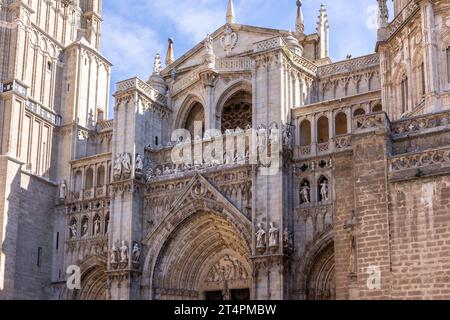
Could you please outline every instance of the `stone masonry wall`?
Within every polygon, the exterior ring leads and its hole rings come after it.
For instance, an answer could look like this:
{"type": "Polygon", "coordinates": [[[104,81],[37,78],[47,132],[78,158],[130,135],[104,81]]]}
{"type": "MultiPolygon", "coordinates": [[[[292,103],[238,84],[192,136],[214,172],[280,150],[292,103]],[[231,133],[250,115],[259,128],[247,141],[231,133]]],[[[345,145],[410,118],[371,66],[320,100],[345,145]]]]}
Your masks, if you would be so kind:
{"type": "Polygon", "coordinates": [[[392,263],[392,299],[449,299],[450,293],[450,175],[437,177],[432,177],[392,183],[389,185],[390,191],[391,241],[392,263]]]}

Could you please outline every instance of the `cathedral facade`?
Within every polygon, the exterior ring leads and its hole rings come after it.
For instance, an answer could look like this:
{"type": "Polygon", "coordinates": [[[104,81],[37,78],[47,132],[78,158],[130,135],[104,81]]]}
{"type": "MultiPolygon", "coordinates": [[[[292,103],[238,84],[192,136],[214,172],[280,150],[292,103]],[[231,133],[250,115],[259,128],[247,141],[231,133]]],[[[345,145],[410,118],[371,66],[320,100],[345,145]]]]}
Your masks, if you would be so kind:
{"type": "Polygon", "coordinates": [[[386,0],[378,0],[378,40],[373,54],[334,62],[330,61],[328,12],[323,4],[319,9],[316,33],[306,34],[301,1],[297,1],[295,32],[238,24],[232,0],[228,1],[225,24],[179,58],[174,58],[175,42],[169,39],[164,68],[161,56],[156,54],[153,72],[147,81],[135,77],[116,84],[113,120],[108,120],[110,63],[100,52],[102,0],[0,0],[0,67],[1,81],[0,106],[0,299],[127,300],[247,300],[450,299],[450,1],[394,0],[394,11],[390,19],[386,0]]]}

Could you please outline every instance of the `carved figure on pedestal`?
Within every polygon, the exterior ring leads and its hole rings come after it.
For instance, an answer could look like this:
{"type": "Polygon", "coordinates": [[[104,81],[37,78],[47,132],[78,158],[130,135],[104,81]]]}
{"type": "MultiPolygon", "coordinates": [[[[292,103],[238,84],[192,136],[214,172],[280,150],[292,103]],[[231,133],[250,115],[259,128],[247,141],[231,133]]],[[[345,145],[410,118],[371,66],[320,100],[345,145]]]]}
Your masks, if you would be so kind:
{"type": "Polygon", "coordinates": [[[138,243],[135,243],[133,247],[132,256],[132,258],[133,264],[139,264],[140,262],[141,251],[140,247],[138,243]]]}
{"type": "Polygon", "coordinates": [[[138,154],[136,155],[135,168],[135,175],[137,178],[141,178],[143,173],[144,165],[144,160],[142,156],[138,154]]]}
{"type": "Polygon", "coordinates": [[[273,222],[270,223],[269,236],[269,247],[274,248],[274,247],[278,247],[279,243],[279,229],[275,227],[273,222]]]}
{"type": "Polygon", "coordinates": [[[310,194],[311,189],[308,182],[306,180],[301,188],[300,192],[301,198],[301,203],[303,204],[307,204],[311,203],[311,199],[310,194]]]}
{"type": "Polygon", "coordinates": [[[126,264],[124,263],[128,263],[128,254],[129,250],[128,246],[127,246],[125,241],[122,241],[122,246],[120,248],[120,262],[126,264]]]}
{"type": "Polygon", "coordinates": [[[256,233],[256,247],[259,249],[265,249],[266,247],[266,232],[263,228],[261,224],[258,224],[258,230],[256,233]]]}
{"type": "Polygon", "coordinates": [[[328,180],[324,178],[321,183],[320,186],[321,201],[324,202],[329,201],[329,185],[328,180]]]}
{"type": "Polygon", "coordinates": [[[67,185],[65,181],[66,180],[62,180],[59,187],[59,199],[61,200],[65,200],[67,196],[67,185]]]}
{"type": "Polygon", "coordinates": [[[110,263],[113,264],[117,264],[118,262],[119,250],[115,244],[113,244],[111,251],[110,263]]]}
{"type": "Polygon", "coordinates": [[[122,174],[124,179],[127,179],[131,177],[132,169],[131,161],[131,157],[129,153],[123,153],[122,158],[122,174]]]}

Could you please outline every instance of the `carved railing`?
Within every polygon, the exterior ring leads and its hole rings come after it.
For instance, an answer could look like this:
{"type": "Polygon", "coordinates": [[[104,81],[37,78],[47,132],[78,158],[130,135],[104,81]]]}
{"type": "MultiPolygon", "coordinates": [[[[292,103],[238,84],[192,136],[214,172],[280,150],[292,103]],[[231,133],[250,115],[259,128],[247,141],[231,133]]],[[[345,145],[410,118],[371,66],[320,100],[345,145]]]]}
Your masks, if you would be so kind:
{"type": "Polygon", "coordinates": [[[411,17],[420,9],[420,7],[416,0],[412,0],[395,18],[389,25],[387,29],[388,31],[388,37],[390,37],[396,33],[409,19],[411,17]]]}
{"type": "Polygon", "coordinates": [[[353,133],[360,133],[377,130],[382,129],[387,129],[390,125],[389,120],[387,116],[383,111],[378,113],[374,113],[357,117],[353,119],[353,133]]]}
{"type": "Polygon", "coordinates": [[[305,69],[309,71],[313,74],[316,75],[318,71],[318,67],[313,63],[305,58],[293,53],[291,58],[294,63],[305,69]]]}
{"type": "Polygon", "coordinates": [[[413,169],[417,169],[433,165],[442,165],[450,168],[450,148],[443,148],[420,153],[410,154],[399,156],[393,157],[390,161],[390,171],[395,172],[413,169]]]}
{"type": "Polygon", "coordinates": [[[283,47],[284,43],[283,39],[281,37],[277,36],[277,37],[272,38],[258,42],[254,44],[254,53],[257,53],[266,51],[283,47]]]}
{"type": "Polygon", "coordinates": [[[97,124],[97,130],[100,131],[104,131],[113,129],[113,120],[102,120],[104,121],[99,121],[97,124]]]}
{"type": "Polygon", "coordinates": [[[336,151],[340,151],[351,147],[352,137],[351,135],[341,135],[343,136],[338,136],[333,139],[334,141],[334,147],[336,151]]]}
{"type": "Polygon", "coordinates": [[[138,90],[147,95],[151,100],[159,102],[164,105],[167,105],[167,97],[163,95],[153,88],[147,83],[136,77],[134,78],[119,82],[116,85],[116,92],[118,93],[125,92],[129,90],[138,90]]]}
{"type": "Polygon", "coordinates": [[[378,54],[374,54],[356,58],[347,60],[328,65],[322,66],[318,68],[318,73],[319,77],[323,77],[341,73],[348,73],[353,72],[357,70],[378,66],[380,62],[378,54]]]}
{"type": "Polygon", "coordinates": [[[251,71],[253,67],[253,61],[251,58],[247,57],[243,57],[239,58],[225,58],[216,60],[216,70],[219,72],[232,72],[247,71],[251,71]]]}
{"type": "Polygon", "coordinates": [[[326,153],[330,151],[330,143],[328,142],[324,142],[326,143],[321,143],[317,144],[317,152],[320,154],[326,153]]]}
{"type": "Polygon", "coordinates": [[[391,129],[393,134],[399,136],[408,135],[416,133],[422,133],[427,132],[438,129],[441,129],[450,125],[450,111],[445,112],[435,113],[435,114],[420,116],[398,121],[391,123],[391,129]]]}

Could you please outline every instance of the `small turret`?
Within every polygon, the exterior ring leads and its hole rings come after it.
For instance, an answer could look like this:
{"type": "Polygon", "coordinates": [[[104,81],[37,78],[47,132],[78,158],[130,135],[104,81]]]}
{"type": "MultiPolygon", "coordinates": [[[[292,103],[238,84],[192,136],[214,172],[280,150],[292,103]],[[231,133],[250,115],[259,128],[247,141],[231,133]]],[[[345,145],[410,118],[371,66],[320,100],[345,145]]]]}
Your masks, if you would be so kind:
{"type": "Polygon", "coordinates": [[[231,0],[229,0],[228,3],[227,9],[226,20],[228,24],[232,24],[236,23],[234,8],[233,1],[231,0]]]}

